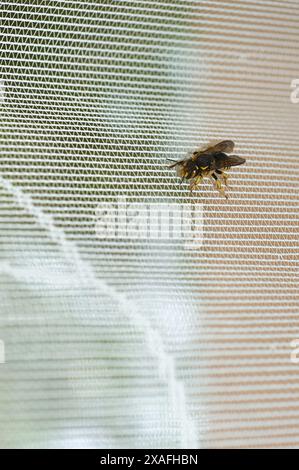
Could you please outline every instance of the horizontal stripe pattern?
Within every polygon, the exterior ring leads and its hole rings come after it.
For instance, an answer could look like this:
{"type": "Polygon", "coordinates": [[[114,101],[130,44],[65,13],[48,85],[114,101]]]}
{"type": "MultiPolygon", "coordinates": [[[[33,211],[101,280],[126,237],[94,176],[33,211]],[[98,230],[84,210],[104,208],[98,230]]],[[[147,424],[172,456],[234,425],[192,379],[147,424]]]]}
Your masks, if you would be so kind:
{"type": "Polygon", "coordinates": [[[0,46],[0,56],[4,95],[0,99],[0,300],[0,339],[5,345],[5,364],[0,364],[0,447],[195,448],[299,448],[299,365],[291,361],[294,340],[299,339],[298,316],[299,210],[299,104],[291,102],[292,80],[298,79],[298,1],[194,1],[188,0],[48,1],[42,4],[32,0],[25,2],[2,1],[0,14],[3,34],[0,46]],[[125,197],[128,204],[203,204],[203,245],[195,250],[187,249],[181,240],[98,238],[95,231],[97,205],[106,201],[115,207],[120,196],[125,197]],[[207,181],[191,198],[188,190],[167,167],[166,158],[181,159],[201,144],[216,139],[232,139],[236,144],[235,153],[247,159],[245,165],[231,169],[229,199],[225,202],[207,181]]]}

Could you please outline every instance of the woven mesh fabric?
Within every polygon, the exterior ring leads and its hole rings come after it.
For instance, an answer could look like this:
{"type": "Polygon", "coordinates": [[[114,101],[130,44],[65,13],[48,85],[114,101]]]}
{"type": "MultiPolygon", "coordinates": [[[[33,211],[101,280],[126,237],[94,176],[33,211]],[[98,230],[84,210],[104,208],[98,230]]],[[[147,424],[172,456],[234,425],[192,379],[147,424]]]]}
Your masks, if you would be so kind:
{"type": "Polygon", "coordinates": [[[2,96],[0,104],[0,338],[5,347],[5,363],[0,364],[0,447],[118,448],[285,447],[299,447],[299,365],[290,361],[291,341],[298,337],[299,104],[291,103],[291,80],[298,78],[299,14],[297,1],[201,1],[177,0],[29,1],[1,1],[1,60],[2,96]],[[230,199],[226,201],[206,182],[192,198],[203,204],[204,240],[200,250],[188,250],[177,240],[98,238],[95,229],[96,206],[103,201],[114,203],[120,195],[132,203],[191,203],[189,191],[166,166],[166,158],[182,159],[191,150],[212,139],[234,139],[237,154],[247,159],[246,165],[232,169],[230,199]]]}

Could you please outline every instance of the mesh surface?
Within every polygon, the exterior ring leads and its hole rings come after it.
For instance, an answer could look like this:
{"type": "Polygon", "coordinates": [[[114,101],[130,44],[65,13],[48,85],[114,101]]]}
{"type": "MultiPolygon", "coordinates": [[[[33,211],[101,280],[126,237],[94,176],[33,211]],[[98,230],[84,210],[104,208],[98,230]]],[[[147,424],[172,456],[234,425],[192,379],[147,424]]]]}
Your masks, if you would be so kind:
{"type": "Polygon", "coordinates": [[[299,365],[290,362],[291,341],[298,337],[298,247],[299,145],[298,118],[299,106],[290,102],[291,80],[299,78],[298,63],[299,42],[298,1],[110,1],[84,1],[1,2],[1,68],[5,93],[1,100],[0,193],[0,339],[5,343],[6,363],[0,365],[0,447],[175,447],[299,447],[299,365]],[[128,239],[99,239],[95,232],[95,212],[100,201],[115,202],[120,195],[132,203],[190,202],[189,191],[166,166],[165,158],[181,159],[191,150],[212,139],[234,139],[237,154],[247,159],[247,164],[232,171],[230,197],[227,202],[207,183],[192,198],[204,205],[204,238],[201,250],[187,250],[178,240],[128,239]]]}

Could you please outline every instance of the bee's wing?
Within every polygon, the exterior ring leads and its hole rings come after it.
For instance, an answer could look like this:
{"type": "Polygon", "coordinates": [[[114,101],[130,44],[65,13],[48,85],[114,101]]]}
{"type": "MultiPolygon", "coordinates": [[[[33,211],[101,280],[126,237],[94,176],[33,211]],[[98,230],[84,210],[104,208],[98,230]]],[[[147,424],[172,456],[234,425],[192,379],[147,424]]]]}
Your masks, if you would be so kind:
{"type": "Polygon", "coordinates": [[[233,151],[234,147],[234,142],[230,140],[226,140],[219,142],[204,149],[200,150],[201,153],[208,153],[208,154],[221,152],[225,152],[230,153],[233,151]]]}
{"type": "Polygon", "coordinates": [[[224,153],[220,153],[214,156],[216,164],[217,169],[221,169],[227,167],[237,166],[242,164],[246,162],[247,161],[243,158],[236,155],[227,155],[224,153]]]}

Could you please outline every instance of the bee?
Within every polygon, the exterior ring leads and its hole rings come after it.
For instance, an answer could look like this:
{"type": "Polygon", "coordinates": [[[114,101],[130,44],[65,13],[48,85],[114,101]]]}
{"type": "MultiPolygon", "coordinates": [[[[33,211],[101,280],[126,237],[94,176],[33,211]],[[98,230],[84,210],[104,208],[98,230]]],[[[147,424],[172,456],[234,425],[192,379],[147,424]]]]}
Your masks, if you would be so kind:
{"type": "Polygon", "coordinates": [[[192,156],[180,161],[169,160],[175,162],[168,168],[176,168],[178,176],[181,178],[182,183],[185,179],[190,181],[190,192],[199,187],[204,177],[209,177],[215,187],[221,195],[228,199],[228,197],[225,193],[222,184],[223,183],[225,187],[228,187],[227,182],[229,175],[223,171],[228,170],[233,166],[237,166],[245,163],[245,159],[236,155],[227,155],[227,153],[231,153],[234,148],[234,142],[230,140],[225,140],[215,144],[206,146],[193,152],[192,156]]]}

